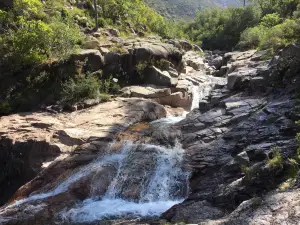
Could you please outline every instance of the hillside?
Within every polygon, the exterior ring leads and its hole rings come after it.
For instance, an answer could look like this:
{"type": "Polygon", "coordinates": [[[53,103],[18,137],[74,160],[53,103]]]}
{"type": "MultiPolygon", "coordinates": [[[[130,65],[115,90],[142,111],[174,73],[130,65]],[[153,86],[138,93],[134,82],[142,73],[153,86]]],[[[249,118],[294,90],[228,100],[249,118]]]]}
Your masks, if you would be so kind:
{"type": "Polygon", "coordinates": [[[145,2],[155,9],[161,14],[169,18],[182,18],[189,19],[193,18],[197,15],[197,11],[198,12],[205,8],[221,7],[232,6],[236,6],[241,4],[239,0],[145,0],[145,2]]]}

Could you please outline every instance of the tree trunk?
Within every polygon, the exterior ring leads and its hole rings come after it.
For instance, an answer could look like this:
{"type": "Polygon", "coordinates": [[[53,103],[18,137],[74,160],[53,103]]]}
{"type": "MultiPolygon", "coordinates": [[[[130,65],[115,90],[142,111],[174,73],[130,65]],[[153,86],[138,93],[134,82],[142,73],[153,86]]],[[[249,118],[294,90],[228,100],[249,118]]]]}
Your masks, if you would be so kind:
{"type": "Polygon", "coordinates": [[[243,0],[243,5],[245,8],[246,4],[246,0],[243,0]]]}
{"type": "Polygon", "coordinates": [[[94,4],[95,16],[95,30],[97,31],[99,27],[98,20],[98,15],[97,4],[97,0],[94,0],[94,4]]]}

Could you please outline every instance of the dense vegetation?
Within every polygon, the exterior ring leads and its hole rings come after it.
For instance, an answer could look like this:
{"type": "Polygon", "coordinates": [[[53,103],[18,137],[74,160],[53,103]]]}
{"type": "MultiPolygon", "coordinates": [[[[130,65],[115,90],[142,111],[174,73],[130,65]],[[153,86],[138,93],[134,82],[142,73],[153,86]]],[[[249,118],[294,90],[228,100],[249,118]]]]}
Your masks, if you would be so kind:
{"type": "MultiPolygon", "coordinates": [[[[39,0],[15,0],[13,8],[6,11],[0,9],[0,24],[1,28],[0,39],[0,53],[2,57],[0,64],[1,65],[8,61],[20,65],[41,62],[49,58],[62,58],[73,52],[77,45],[82,42],[83,34],[79,28],[91,29],[95,26],[94,21],[94,10],[92,6],[92,0],[88,1],[78,1],[72,5],[63,0],[53,1],[55,0],[48,0],[43,3],[39,0]]],[[[141,0],[98,0],[99,10],[99,23],[101,27],[108,26],[118,23],[120,27],[126,32],[130,27],[156,33],[163,35],[167,35],[167,25],[162,16],[158,15],[155,11],[146,6],[141,0]]]]}
{"type": "Polygon", "coordinates": [[[146,0],[144,1],[159,12],[159,13],[163,15],[167,18],[178,19],[193,19],[196,17],[197,13],[201,11],[206,8],[222,7],[229,6],[236,6],[242,3],[238,0],[230,0],[226,1],[218,0],[214,1],[210,0],[146,0]]]}
{"type": "Polygon", "coordinates": [[[205,49],[212,49],[231,50],[235,48],[246,49],[251,48],[268,49],[270,48],[275,50],[295,41],[299,40],[300,36],[300,5],[298,0],[276,0],[272,1],[266,0],[253,0],[253,4],[243,8],[242,7],[222,9],[207,9],[200,13],[195,21],[187,26],[185,30],[189,35],[193,41],[200,45],[205,49]]]}
{"type": "MultiPolygon", "coordinates": [[[[14,6],[0,9],[0,87],[2,91],[0,98],[0,114],[33,109],[43,103],[65,102],[72,103],[87,98],[94,98],[99,97],[107,99],[106,93],[114,90],[114,83],[109,80],[103,80],[98,76],[85,72],[83,74],[74,72],[72,67],[61,70],[55,70],[56,64],[60,64],[72,54],[78,52],[86,37],[95,29],[95,11],[93,7],[93,0],[79,0],[75,1],[59,0],[49,0],[45,1],[35,0],[14,0],[14,6]]],[[[163,17],[150,8],[141,0],[97,0],[98,10],[98,23],[100,27],[117,28],[123,36],[129,35],[134,30],[150,34],[154,33],[163,36],[174,34],[173,27],[168,25],[163,17]]],[[[79,65],[73,65],[74,68],[79,65]]]]}

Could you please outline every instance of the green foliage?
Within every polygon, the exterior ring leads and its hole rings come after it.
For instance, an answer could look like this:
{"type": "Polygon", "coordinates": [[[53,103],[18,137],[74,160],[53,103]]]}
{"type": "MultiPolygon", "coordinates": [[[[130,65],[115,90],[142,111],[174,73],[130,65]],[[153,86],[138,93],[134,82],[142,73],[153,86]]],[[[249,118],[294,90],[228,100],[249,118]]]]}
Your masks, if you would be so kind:
{"type": "Polygon", "coordinates": [[[261,26],[255,26],[257,27],[247,28],[241,35],[240,41],[238,44],[239,48],[246,49],[250,49],[255,48],[258,46],[259,46],[262,36],[263,38],[265,28],[264,28],[261,26]]]}
{"type": "Polygon", "coordinates": [[[272,48],[274,52],[279,49],[293,42],[300,40],[299,30],[300,5],[298,0],[276,0],[272,1],[266,0],[253,0],[253,4],[243,8],[234,8],[206,10],[199,14],[195,22],[191,23],[185,30],[189,35],[193,41],[200,45],[205,49],[212,49],[231,50],[234,48],[240,48],[245,49],[252,48],[267,49],[272,48]]]}
{"type": "Polygon", "coordinates": [[[39,20],[37,21],[26,21],[22,19],[19,25],[20,28],[13,33],[12,38],[12,46],[11,53],[13,58],[20,61],[20,64],[29,64],[35,62],[40,62],[48,58],[47,56],[50,52],[50,48],[49,44],[51,40],[51,36],[53,35],[53,32],[49,25],[39,20]]]}
{"type": "Polygon", "coordinates": [[[268,165],[271,167],[278,167],[282,168],[283,166],[283,160],[279,149],[275,147],[275,148],[272,149],[272,158],[268,160],[268,165]]]}
{"type": "Polygon", "coordinates": [[[270,28],[271,27],[278,25],[281,21],[280,15],[277,13],[271,13],[273,14],[268,14],[264,16],[261,20],[261,25],[264,27],[270,28]]]}
{"type": "Polygon", "coordinates": [[[262,37],[260,41],[259,48],[262,49],[266,49],[270,48],[277,49],[285,46],[298,40],[299,40],[300,36],[299,32],[300,30],[299,21],[298,21],[287,19],[281,24],[279,24],[271,28],[266,30],[265,34],[262,37]]]}
{"type": "Polygon", "coordinates": [[[300,40],[300,36],[299,34],[300,28],[299,21],[295,20],[287,19],[284,22],[274,26],[269,27],[267,26],[262,26],[263,22],[259,25],[255,27],[246,29],[242,34],[239,44],[240,48],[254,48],[258,47],[260,49],[272,49],[274,51],[298,40],[300,40]]]}
{"type": "Polygon", "coordinates": [[[101,84],[98,78],[97,78],[93,76],[86,76],[85,78],[77,79],[78,80],[71,79],[64,83],[61,95],[62,101],[64,103],[73,104],[82,100],[87,99],[95,99],[99,98],[100,94],[100,90],[101,84]]]}
{"type": "MultiPolygon", "coordinates": [[[[117,21],[123,24],[130,24],[134,28],[141,31],[148,32],[153,32],[165,36],[167,35],[167,30],[168,26],[164,18],[157,13],[156,11],[149,7],[141,0],[98,0],[97,2],[100,7],[98,20],[100,27],[102,27],[116,24],[117,21]]],[[[91,12],[90,15],[93,16],[94,12],[91,12]]]]}
{"type": "Polygon", "coordinates": [[[43,12],[43,6],[40,0],[14,0],[14,10],[15,14],[19,16],[23,16],[29,18],[36,17],[40,17],[43,12]]]}
{"type": "Polygon", "coordinates": [[[78,47],[82,44],[83,40],[83,36],[78,26],[74,25],[73,25],[71,21],[63,21],[58,20],[51,22],[50,26],[53,32],[53,36],[51,37],[51,41],[49,44],[51,48],[50,51],[50,57],[55,58],[61,59],[65,58],[76,51],[78,47]]]}
{"type": "Polygon", "coordinates": [[[116,94],[118,93],[120,89],[121,89],[119,84],[113,80],[112,74],[111,76],[110,76],[102,82],[102,83],[100,88],[101,92],[108,94],[106,93],[116,94]]]}
{"type": "Polygon", "coordinates": [[[186,30],[186,31],[190,36],[193,41],[200,45],[205,49],[216,49],[231,50],[239,41],[241,33],[247,28],[259,23],[261,15],[259,10],[258,10],[252,6],[248,6],[244,8],[229,8],[222,10],[221,9],[205,10],[199,14],[195,22],[191,23],[186,30]]]}
{"type": "MultiPolygon", "coordinates": [[[[199,11],[201,11],[205,8],[215,8],[219,6],[221,6],[218,1],[202,0],[167,0],[169,1],[163,0],[146,0],[144,1],[159,12],[159,13],[167,18],[174,19],[182,18],[185,19],[194,19],[199,11]]],[[[232,0],[229,2],[233,5],[241,5],[242,2],[237,0],[232,0]]]]}
{"type": "Polygon", "coordinates": [[[120,45],[115,45],[112,47],[108,49],[112,52],[114,52],[122,54],[126,53],[126,50],[120,45]]]}
{"type": "Polygon", "coordinates": [[[12,110],[10,105],[8,101],[4,101],[0,103],[0,114],[5,114],[3,115],[9,114],[12,110]]]}
{"type": "Polygon", "coordinates": [[[142,79],[144,75],[144,71],[148,66],[149,65],[145,62],[139,62],[135,67],[136,70],[138,74],[142,79]]]}
{"type": "Polygon", "coordinates": [[[281,15],[281,17],[290,17],[296,9],[298,2],[299,4],[298,0],[271,0],[273,1],[267,0],[253,0],[254,4],[262,11],[262,14],[263,16],[268,14],[277,13],[281,15]]]}
{"type": "Polygon", "coordinates": [[[5,67],[5,69],[13,71],[24,66],[41,63],[49,58],[64,58],[68,55],[76,50],[77,46],[82,41],[82,34],[78,26],[77,26],[68,18],[60,16],[62,15],[51,16],[52,10],[49,11],[50,15],[47,15],[44,11],[52,1],[50,0],[44,5],[38,0],[15,0],[13,10],[6,12],[0,10],[0,25],[3,25],[5,32],[0,33],[0,53],[2,56],[0,60],[0,66],[5,67]]]}
{"type": "Polygon", "coordinates": [[[300,18],[300,2],[297,6],[296,10],[293,12],[293,17],[296,19],[300,18]]]}

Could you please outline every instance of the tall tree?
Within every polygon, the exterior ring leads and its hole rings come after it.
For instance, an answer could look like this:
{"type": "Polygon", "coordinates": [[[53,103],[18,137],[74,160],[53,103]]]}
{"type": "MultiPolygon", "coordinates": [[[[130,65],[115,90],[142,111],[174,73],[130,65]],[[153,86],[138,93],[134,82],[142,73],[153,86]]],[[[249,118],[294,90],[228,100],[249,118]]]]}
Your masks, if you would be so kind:
{"type": "Polygon", "coordinates": [[[98,18],[98,13],[97,4],[97,0],[92,1],[94,2],[94,6],[95,20],[95,30],[97,31],[99,27],[98,18]]]}

